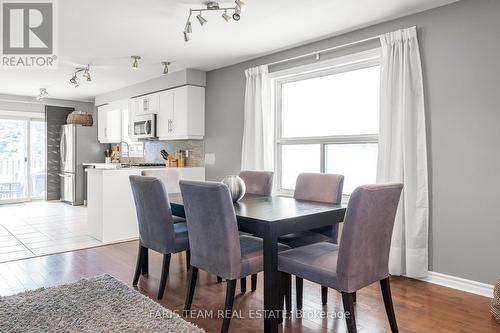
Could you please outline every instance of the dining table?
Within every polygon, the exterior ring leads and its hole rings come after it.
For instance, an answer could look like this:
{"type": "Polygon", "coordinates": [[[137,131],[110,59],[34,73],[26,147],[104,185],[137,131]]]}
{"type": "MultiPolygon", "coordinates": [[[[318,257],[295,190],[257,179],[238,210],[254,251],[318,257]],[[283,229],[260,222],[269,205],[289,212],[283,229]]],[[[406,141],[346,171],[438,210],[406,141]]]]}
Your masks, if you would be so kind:
{"type": "MultiPolygon", "coordinates": [[[[233,204],[237,220],[239,231],[250,233],[263,239],[264,271],[264,308],[262,314],[264,321],[264,333],[278,332],[279,319],[283,306],[283,302],[280,298],[280,275],[278,271],[278,240],[280,236],[318,228],[343,222],[346,208],[346,204],[335,204],[298,200],[288,196],[264,196],[247,194],[241,199],[233,204]]],[[[168,194],[173,215],[185,217],[183,201],[180,193],[168,194]]]]}

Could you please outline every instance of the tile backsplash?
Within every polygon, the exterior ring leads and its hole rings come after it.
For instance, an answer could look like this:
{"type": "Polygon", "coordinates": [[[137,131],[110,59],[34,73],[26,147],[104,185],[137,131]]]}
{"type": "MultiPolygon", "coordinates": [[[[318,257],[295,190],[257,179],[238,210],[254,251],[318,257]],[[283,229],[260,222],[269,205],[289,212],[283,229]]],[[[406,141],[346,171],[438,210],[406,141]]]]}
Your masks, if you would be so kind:
{"type": "Polygon", "coordinates": [[[169,154],[173,154],[177,150],[189,151],[189,155],[186,166],[195,167],[204,166],[204,140],[177,140],[175,141],[146,141],[144,144],[144,161],[150,163],[163,163],[164,161],[160,153],[162,149],[166,150],[169,154]]]}

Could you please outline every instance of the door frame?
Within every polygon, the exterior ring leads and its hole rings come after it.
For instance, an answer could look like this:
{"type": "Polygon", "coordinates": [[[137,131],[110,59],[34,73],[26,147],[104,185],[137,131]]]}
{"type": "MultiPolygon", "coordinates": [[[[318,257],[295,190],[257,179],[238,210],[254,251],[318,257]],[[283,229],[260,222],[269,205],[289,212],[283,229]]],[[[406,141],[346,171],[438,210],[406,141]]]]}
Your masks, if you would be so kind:
{"type": "MultiPolygon", "coordinates": [[[[27,187],[25,196],[21,198],[11,199],[0,199],[0,205],[7,204],[13,204],[18,203],[29,202],[33,200],[31,195],[33,184],[31,174],[31,121],[45,121],[45,114],[36,112],[10,111],[6,111],[0,110],[0,119],[15,120],[23,120],[27,122],[27,129],[25,141],[26,143],[26,150],[25,163],[26,169],[25,174],[27,187]]],[[[47,166],[47,161],[45,161],[45,170],[47,166]]],[[[39,201],[39,198],[34,199],[39,201]]]]}

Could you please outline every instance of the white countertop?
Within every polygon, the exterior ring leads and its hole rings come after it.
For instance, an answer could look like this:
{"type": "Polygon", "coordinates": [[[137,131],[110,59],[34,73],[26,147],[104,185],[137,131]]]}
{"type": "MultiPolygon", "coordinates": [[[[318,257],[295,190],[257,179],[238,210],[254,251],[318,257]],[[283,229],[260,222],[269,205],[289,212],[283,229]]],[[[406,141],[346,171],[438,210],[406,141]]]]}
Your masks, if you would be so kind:
{"type": "MultiPolygon", "coordinates": [[[[136,170],[140,170],[138,171],[144,170],[165,169],[168,167],[154,166],[142,166],[120,167],[122,166],[114,167],[102,167],[98,166],[100,167],[90,168],[86,168],[85,171],[88,172],[126,172],[128,169],[129,171],[136,170]]],[[[189,167],[184,167],[180,168],[176,167],[170,167],[167,169],[175,169],[180,171],[184,170],[201,169],[206,169],[203,167],[191,167],[187,166],[189,167]]]]}

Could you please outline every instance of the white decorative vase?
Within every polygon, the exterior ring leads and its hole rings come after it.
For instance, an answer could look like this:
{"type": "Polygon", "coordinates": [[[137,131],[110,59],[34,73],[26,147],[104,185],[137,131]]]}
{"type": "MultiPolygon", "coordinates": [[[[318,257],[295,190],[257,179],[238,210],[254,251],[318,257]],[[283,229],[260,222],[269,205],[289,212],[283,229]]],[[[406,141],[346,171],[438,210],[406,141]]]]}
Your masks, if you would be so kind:
{"type": "Polygon", "coordinates": [[[245,194],[246,190],[246,186],[243,180],[238,176],[226,176],[222,181],[222,183],[226,185],[229,189],[232,199],[233,202],[236,202],[240,200],[245,194]]]}

